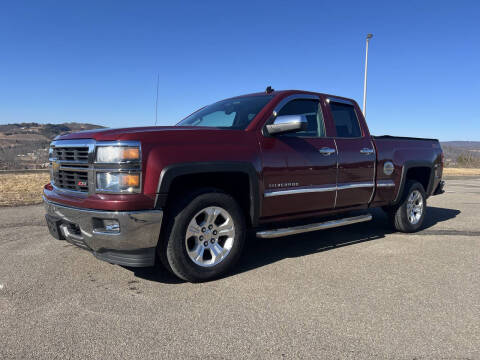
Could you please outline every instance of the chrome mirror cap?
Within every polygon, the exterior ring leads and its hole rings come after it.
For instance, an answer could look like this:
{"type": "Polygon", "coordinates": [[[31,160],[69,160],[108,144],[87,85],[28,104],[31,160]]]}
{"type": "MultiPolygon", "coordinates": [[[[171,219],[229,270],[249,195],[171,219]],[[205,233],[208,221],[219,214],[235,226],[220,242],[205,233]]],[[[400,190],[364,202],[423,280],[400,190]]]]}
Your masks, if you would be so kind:
{"type": "Polygon", "coordinates": [[[306,130],[308,123],[306,117],[303,115],[286,115],[277,117],[272,124],[266,126],[267,131],[271,135],[288,133],[306,130]]]}

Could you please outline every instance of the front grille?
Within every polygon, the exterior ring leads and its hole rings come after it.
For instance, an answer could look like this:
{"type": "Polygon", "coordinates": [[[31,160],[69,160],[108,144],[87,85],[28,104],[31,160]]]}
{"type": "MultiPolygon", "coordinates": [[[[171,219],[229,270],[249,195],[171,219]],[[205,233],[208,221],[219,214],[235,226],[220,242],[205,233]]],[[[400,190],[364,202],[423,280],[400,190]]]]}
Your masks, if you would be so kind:
{"type": "Polygon", "coordinates": [[[54,173],[54,185],[59,188],[76,191],[83,192],[88,192],[88,171],[68,170],[63,169],[54,173]]]}
{"type": "Polygon", "coordinates": [[[52,154],[55,159],[59,161],[72,161],[83,162],[87,163],[88,159],[89,147],[55,147],[52,154]]]}
{"type": "Polygon", "coordinates": [[[63,191],[74,192],[82,196],[92,195],[101,192],[106,192],[96,188],[96,176],[98,172],[128,172],[133,171],[141,173],[141,162],[136,162],[120,164],[99,164],[95,162],[95,152],[97,146],[132,146],[140,148],[140,143],[136,141],[109,141],[98,143],[93,139],[72,139],[70,140],[55,140],[51,143],[49,151],[49,156],[51,175],[51,182],[53,186],[61,192],[63,191]]]}

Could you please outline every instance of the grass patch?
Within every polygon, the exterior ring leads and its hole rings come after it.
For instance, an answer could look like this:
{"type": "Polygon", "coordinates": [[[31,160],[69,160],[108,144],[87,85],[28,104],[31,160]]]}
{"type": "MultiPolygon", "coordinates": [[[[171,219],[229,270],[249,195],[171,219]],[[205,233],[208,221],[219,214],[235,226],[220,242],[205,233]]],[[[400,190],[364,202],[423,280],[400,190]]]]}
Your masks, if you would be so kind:
{"type": "Polygon", "coordinates": [[[42,202],[42,194],[44,185],[50,182],[50,176],[48,172],[43,172],[39,173],[20,173],[0,174],[0,206],[13,206],[38,204],[42,202]]]}
{"type": "Polygon", "coordinates": [[[443,175],[459,176],[474,176],[479,175],[480,177],[480,168],[445,168],[443,172],[443,175]]]}

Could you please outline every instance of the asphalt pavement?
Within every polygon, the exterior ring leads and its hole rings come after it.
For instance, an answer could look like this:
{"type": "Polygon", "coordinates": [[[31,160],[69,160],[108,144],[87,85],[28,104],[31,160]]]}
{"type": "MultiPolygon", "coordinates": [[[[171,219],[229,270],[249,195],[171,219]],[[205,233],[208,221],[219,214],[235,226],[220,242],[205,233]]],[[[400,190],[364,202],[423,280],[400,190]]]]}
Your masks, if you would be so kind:
{"type": "Polygon", "coordinates": [[[447,193],[430,198],[425,229],[415,234],[392,233],[381,211],[374,210],[372,222],[298,236],[266,240],[250,238],[244,255],[235,272],[220,280],[201,284],[184,283],[159,268],[134,269],[113,265],[97,260],[89,253],[65,242],[55,240],[50,236],[44,223],[42,206],[0,208],[0,359],[20,358],[39,359],[85,358],[108,359],[179,359],[183,358],[202,359],[244,358],[265,359],[301,358],[350,359],[480,359],[480,178],[447,180],[447,193]]]}

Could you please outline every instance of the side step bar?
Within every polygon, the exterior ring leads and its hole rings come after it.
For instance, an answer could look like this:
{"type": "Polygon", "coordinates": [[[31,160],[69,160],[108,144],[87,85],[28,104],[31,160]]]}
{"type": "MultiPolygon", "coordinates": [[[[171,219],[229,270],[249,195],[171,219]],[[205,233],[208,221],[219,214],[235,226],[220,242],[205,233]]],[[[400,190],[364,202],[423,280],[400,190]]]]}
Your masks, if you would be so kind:
{"type": "Polygon", "coordinates": [[[257,232],[256,236],[260,238],[274,238],[309,232],[344,226],[357,223],[369,221],[373,218],[371,214],[362,215],[346,218],[311,224],[292,227],[269,230],[261,231],[257,232]]]}

